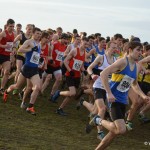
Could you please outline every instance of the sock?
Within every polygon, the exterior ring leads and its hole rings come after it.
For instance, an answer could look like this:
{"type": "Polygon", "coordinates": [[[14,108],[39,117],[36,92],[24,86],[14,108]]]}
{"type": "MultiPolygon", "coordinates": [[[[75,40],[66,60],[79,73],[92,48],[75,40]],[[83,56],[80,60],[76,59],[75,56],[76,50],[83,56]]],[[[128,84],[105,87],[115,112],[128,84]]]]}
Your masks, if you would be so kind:
{"type": "Polygon", "coordinates": [[[132,123],[132,121],[128,120],[127,120],[126,123],[129,123],[127,122],[132,123]]]}
{"type": "Polygon", "coordinates": [[[98,117],[95,119],[95,123],[98,125],[102,125],[101,124],[102,119],[98,117]]]}
{"type": "Polygon", "coordinates": [[[102,130],[98,129],[98,133],[101,133],[101,131],[102,130]]]}

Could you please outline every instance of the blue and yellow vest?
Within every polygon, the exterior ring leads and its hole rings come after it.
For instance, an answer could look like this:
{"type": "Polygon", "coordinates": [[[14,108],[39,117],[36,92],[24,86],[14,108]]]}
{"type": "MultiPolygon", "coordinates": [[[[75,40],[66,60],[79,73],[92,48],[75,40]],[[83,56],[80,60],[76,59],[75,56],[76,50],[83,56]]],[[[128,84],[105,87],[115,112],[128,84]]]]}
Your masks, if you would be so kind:
{"type": "Polygon", "coordinates": [[[126,56],[127,63],[126,67],[121,71],[116,73],[113,73],[112,76],[110,83],[110,87],[113,95],[114,95],[116,99],[115,102],[119,102],[124,104],[128,104],[128,92],[130,88],[130,87],[133,82],[137,77],[137,69],[136,62],[134,68],[131,72],[128,59],[126,56]]]}

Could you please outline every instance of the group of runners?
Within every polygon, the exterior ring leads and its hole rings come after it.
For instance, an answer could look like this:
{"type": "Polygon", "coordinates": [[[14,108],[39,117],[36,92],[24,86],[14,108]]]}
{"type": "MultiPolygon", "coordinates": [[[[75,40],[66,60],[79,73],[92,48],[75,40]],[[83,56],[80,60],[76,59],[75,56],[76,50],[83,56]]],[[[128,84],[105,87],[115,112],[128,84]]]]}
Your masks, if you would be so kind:
{"type": "Polygon", "coordinates": [[[15,21],[12,19],[8,19],[6,24],[0,34],[0,62],[1,82],[0,93],[4,102],[6,102],[11,92],[15,95],[20,95],[22,101],[20,107],[33,115],[36,115],[35,109],[35,103],[39,94],[44,95],[46,87],[51,86],[51,91],[49,91],[49,96],[48,100],[55,103],[61,96],[65,97],[60,106],[56,109],[56,113],[61,116],[65,116],[68,114],[63,110],[69,102],[75,99],[79,101],[76,107],[78,111],[83,106],[89,110],[90,114],[90,120],[86,128],[86,132],[90,133],[93,127],[97,126],[97,138],[101,140],[96,150],[102,150],[109,146],[109,145],[115,137],[126,132],[126,130],[133,130],[133,119],[137,113],[138,115],[138,119],[143,123],[149,123],[150,119],[146,117],[146,115],[150,108],[150,45],[148,42],[142,43],[138,37],[133,37],[129,40],[124,38],[121,34],[116,34],[110,39],[108,36],[106,39],[98,33],[87,36],[86,32],[83,32],[79,35],[78,31],[74,28],[73,33],[68,32],[63,34],[63,30],[60,26],[55,30],[50,29],[46,30],[42,30],[34,25],[32,24],[27,24],[25,33],[22,30],[22,25],[20,24],[15,25],[15,21]],[[12,77],[14,80],[14,84],[10,85],[6,88],[6,85],[12,77]],[[55,78],[55,82],[50,82],[51,78],[55,78]],[[104,128],[108,130],[107,134],[104,133],[104,128]],[[127,111],[126,107],[130,102],[130,104],[127,111]]]}

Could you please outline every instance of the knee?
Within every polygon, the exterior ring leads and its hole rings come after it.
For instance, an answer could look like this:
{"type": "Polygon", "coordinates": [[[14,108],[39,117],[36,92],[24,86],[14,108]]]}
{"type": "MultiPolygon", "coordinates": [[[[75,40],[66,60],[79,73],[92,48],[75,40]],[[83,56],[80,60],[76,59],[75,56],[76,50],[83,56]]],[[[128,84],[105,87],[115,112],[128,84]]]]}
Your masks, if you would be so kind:
{"type": "Polygon", "coordinates": [[[51,76],[47,76],[46,78],[46,82],[49,82],[51,80],[51,76]]]}
{"type": "Polygon", "coordinates": [[[32,90],[35,91],[39,92],[40,90],[41,92],[41,88],[40,85],[35,85],[37,86],[34,86],[32,90]]]}

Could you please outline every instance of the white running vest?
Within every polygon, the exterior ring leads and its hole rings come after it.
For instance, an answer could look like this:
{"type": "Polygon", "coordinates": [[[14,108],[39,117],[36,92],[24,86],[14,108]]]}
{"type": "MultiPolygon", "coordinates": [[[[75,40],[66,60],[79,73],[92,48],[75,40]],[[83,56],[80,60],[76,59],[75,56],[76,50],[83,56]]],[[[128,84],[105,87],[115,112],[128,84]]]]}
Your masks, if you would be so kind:
{"type": "MultiPolygon", "coordinates": [[[[101,70],[102,71],[106,68],[112,64],[110,64],[108,63],[106,55],[104,53],[103,58],[103,63],[99,68],[98,66],[98,70],[101,70]]],[[[98,77],[94,83],[93,86],[93,88],[99,88],[104,89],[103,85],[102,85],[100,77],[98,77]]],[[[117,58],[113,57],[114,62],[117,60],[115,59],[117,58]]]]}

